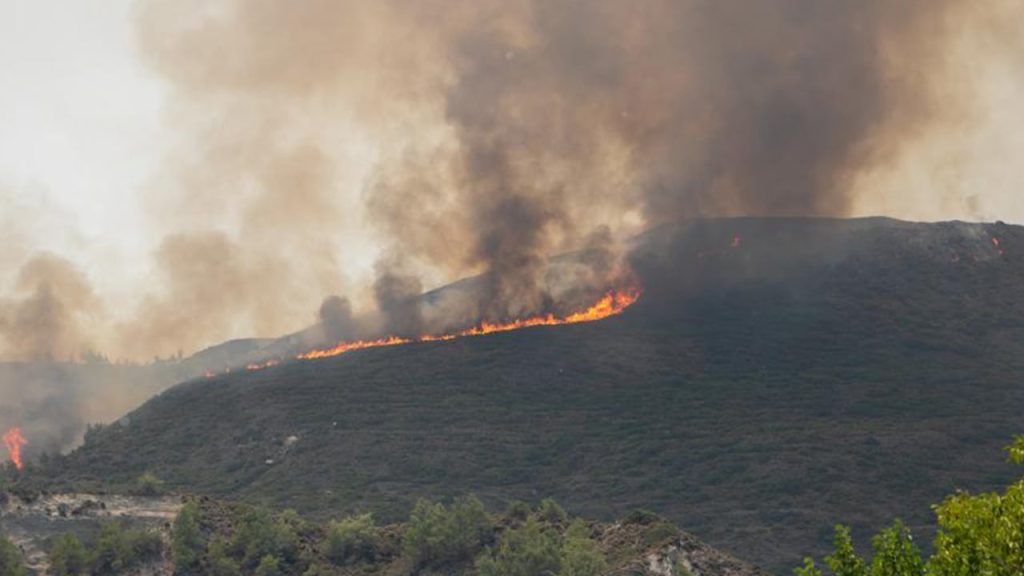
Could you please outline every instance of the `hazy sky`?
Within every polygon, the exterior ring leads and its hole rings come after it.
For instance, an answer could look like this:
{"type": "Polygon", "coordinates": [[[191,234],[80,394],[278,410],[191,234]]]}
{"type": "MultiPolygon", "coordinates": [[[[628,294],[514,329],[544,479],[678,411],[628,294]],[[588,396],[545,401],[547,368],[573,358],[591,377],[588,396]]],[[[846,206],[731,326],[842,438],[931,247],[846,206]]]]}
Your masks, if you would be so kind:
{"type": "MultiPolygon", "coordinates": [[[[235,300],[237,310],[208,318],[209,326],[181,338],[191,348],[229,336],[268,335],[312,322],[321,297],[342,292],[358,307],[373,300],[370,287],[389,236],[401,250],[432,249],[424,288],[492,263],[478,255],[445,258],[473,243],[483,245],[505,209],[484,193],[437,190],[470,182],[439,173],[503,138],[532,143],[505,159],[535,200],[569,186],[565,221],[575,225],[617,218],[614,229],[632,231],[644,218],[621,187],[644,187],[638,174],[704,169],[707,160],[748,161],[768,176],[777,157],[761,158],[771,127],[742,124],[745,105],[763,106],[768,99],[737,100],[713,128],[701,126],[699,112],[722,96],[709,97],[672,67],[685,65],[726,91],[745,84],[714,66],[760,62],[729,45],[710,45],[708,64],[699,59],[704,46],[671,36],[686,22],[660,22],[611,1],[605,12],[624,11],[637,28],[666,32],[665,38],[642,37],[634,54],[618,54],[619,45],[582,35],[556,6],[527,2],[347,2],[255,3],[111,0],[0,0],[0,305],[13,290],[16,302],[31,303],[31,294],[14,286],[21,265],[42,249],[67,258],[82,272],[103,305],[105,321],[114,327],[141,302],[171,318],[175,307],[210,299],[188,276],[216,271],[220,251],[234,259],[222,286],[246,287],[268,278],[267,269],[297,280],[235,300]],[[730,135],[715,134],[724,150],[697,150],[688,169],[672,166],[677,143],[681,156],[700,147],[681,130],[677,140],[656,140],[664,166],[628,157],[660,136],[660,121],[692,125],[696,131],[752,126],[750,149],[733,150],[730,135]],[[453,213],[485,231],[469,238],[443,230],[448,202],[479,202],[484,209],[453,213]],[[551,108],[573,88],[594,96],[591,106],[551,108]],[[498,116],[475,100],[512,100],[520,99],[498,116]],[[411,210],[408,190],[438,195],[411,210]],[[585,67],[590,49],[604,50],[600,66],[585,67]],[[649,104],[650,125],[627,126],[649,104]],[[571,150],[577,136],[607,140],[571,150]],[[508,44],[492,60],[488,42],[508,44]],[[650,64],[655,86],[648,88],[642,66],[650,64]],[[223,6],[228,17],[202,20],[223,6]],[[648,53],[670,63],[657,68],[648,53]],[[197,254],[211,259],[189,268],[197,254]],[[547,62],[544,49],[564,60],[547,62]],[[547,138],[549,126],[563,138],[547,138]]],[[[1024,220],[1024,10],[1019,0],[950,1],[941,44],[906,52],[897,39],[869,46],[868,56],[884,60],[882,84],[925,86],[931,110],[887,108],[882,118],[857,118],[864,143],[887,143],[839,183],[850,192],[840,215],[887,215],[909,219],[1024,220]],[[885,130],[914,126],[894,139],[885,130]]],[[[779,70],[800,74],[787,55],[828,39],[832,25],[849,34],[839,7],[835,15],[813,14],[821,28],[764,60],[779,70]]],[[[771,46],[773,33],[793,27],[788,11],[807,7],[791,0],[769,16],[762,36],[753,22],[751,47],[771,46]]],[[[733,26],[734,13],[696,0],[679,4],[647,2],[651,14],[692,4],[696,14],[733,26]]],[[[563,249],[591,231],[578,225],[559,239],[537,242],[537,249],[563,249]]],[[[708,183],[743,197],[743,173],[708,183]]],[[[767,84],[800,105],[800,82],[767,84]]],[[[814,126],[804,127],[812,138],[772,133],[807,146],[796,152],[814,154],[814,126]]],[[[166,322],[167,332],[191,324],[186,310],[166,322]]],[[[624,23],[607,38],[635,42],[624,23]]],[[[841,106],[825,107],[831,121],[846,122],[841,106]]],[[[799,65],[814,66],[817,54],[804,54],[799,65]]],[[[156,348],[174,350],[176,339],[156,348]]],[[[907,36],[929,38],[906,27],[907,36]]],[[[675,173],[671,182],[690,182],[675,173]]]]}
{"type": "Polygon", "coordinates": [[[75,257],[96,279],[130,272],[118,264],[142,257],[156,239],[147,236],[138,197],[139,186],[151,171],[160,151],[160,115],[163,93],[161,83],[137,61],[129,0],[2,0],[4,17],[0,21],[0,176],[0,207],[6,211],[13,204],[25,209],[8,213],[56,219],[53,226],[35,227],[25,222],[18,223],[31,237],[22,241],[75,257]]]}

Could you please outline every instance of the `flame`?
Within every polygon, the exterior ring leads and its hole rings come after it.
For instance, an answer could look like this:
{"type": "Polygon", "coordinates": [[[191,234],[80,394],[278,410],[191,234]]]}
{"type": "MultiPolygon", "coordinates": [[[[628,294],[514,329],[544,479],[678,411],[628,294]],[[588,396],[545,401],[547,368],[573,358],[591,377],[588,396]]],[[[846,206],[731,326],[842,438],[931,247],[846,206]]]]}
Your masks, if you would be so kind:
{"type": "Polygon", "coordinates": [[[991,241],[993,245],[1000,255],[1004,255],[1004,250],[1002,249],[1000,240],[996,237],[991,237],[991,241]]]}
{"type": "Polygon", "coordinates": [[[15,467],[19,470],[23,469],[24,465],[22,460],[21,453],[22,446],[26,445],[27,441],[22,434],[21,429],[17,427],[13,427],[6,432],[3,436],[3,441],[9,453],[11,461],[14,463],[15,467]]]}
{"type": "Polygon", "coordinates": [[[246,369],[250,371],[261,370],[279,364],[280,361],[276,359],[272,359],[261,363],[251,363],[246,366],[246,369]]]}
{"type": "Polygon", "coordinates": [[[516,320],[504,323],[495,323],[484,321],[473,327],[450,334],[428,334],[410,338],[393,336],[374,340],[362,340],[341,342],[332,348],[307,352],[299,355],[298,359],[312,359],[336,356],[355,350],[377,347],[401,345],[418,342],[445,341],[463,337],[478,336],[539,326],[548,326],[598,321],[619,314],[639,299],[641,292],[638,288],[628,288],[621,290],[613,290],[608,292],[594,304],[585,310],[560,317],[551,314],[516,320]]]}

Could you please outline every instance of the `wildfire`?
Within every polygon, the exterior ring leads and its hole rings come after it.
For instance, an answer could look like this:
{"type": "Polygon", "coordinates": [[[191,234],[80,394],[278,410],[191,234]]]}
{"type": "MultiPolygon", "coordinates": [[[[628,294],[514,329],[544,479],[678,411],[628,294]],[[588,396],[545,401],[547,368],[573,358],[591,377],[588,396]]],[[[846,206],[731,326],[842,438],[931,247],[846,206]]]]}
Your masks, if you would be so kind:
{"type": "Polygon", "coordinates": [[[260,370],[279,364],[279,360],[273,359],[260,363],[251,363],[246,366],[246,369],[250,371],[260,370]]]}
{"type": "Polygon", "coordinates": [[[17,427],[13,427],[6,432],[3,436],[3,441],[9,453],[11,460],[19,471],[23,469],[24,465],[22,460],[21,453],[22,446],[26,445],[27,441],[22,434],[21,429],[17,427]]]}
{"type": "Polygon", "coordinates": [[[621,290],[614,290],[607,293],[597,302],[585,310],[560,317],[551,314],[521,319],[505,323],[493,323],[484,321],[473,327],[455,333],[435,335],[429,334],[408,338],[394,336],[375,340],[362,340],[342,342],[329,349],[311,351],[298,356],[299,359],[310,359],[336,356],[355,350],[368,348],[399,345],[420,342],[444,341],[464,337],[477,336],[539,326],[549,326],[596,321],[619,314],[639,299],[640,291],[637,287],[621,290]]]}
{"type": "Polygon", "coordinates": [[[991,241],[993,245],[1000,255],[1004,255],[1004,250],[1002,249],[1000,240],[996,237],[991,237],[991,241]]]}

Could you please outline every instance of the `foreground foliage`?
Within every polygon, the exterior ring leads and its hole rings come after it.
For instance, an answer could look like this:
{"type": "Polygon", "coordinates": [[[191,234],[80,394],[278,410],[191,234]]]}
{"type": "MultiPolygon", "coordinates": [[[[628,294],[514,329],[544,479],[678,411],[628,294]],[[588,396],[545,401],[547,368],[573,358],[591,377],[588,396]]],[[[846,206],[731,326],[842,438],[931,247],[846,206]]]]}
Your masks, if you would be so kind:
{"type": "Polygon", "coordinates": [[[81,576],[90,575],[99,576],[120,574],[144,563],[160,557],[163,545],[159,533],[149,530],[129,528],[117,522],[106,522],[101,526],[99,534],[90,546],[86,546],[74,534],[66,534],[57,539],[50,548],[49,555],[52,573],[56,576],[81,576]]]}
{"type": "MultiPolygon", "coordinates": [[[[940,529],[934,541],[934,553],[925,560],[907,528],[899,520],[872,539],[873,556],[869,564],[856,554],[849,529],[841,525],[835,528],[834,552],[824,560],[835,576],[1019,576],[1024,573],[1024,477],[1001,493],[989,493],[974,495],[962,492],[950,496],[942,503],[934,507],[940,529]]],[[[1011,462],[1024,465],[1024,436],[1017,436],[1007,449],[1011,462]]],[[[822,572],[811,558],[805,558],[803,566],[795,570],[796,576],[822,576],[822,572]]]]}
{"type": "Polygon", "coordinates": [[[27,571],[25,567],[20,553],[17,547],[6,538],[0,535],[0,574],[7,576],[27,576],[27,571]]]}

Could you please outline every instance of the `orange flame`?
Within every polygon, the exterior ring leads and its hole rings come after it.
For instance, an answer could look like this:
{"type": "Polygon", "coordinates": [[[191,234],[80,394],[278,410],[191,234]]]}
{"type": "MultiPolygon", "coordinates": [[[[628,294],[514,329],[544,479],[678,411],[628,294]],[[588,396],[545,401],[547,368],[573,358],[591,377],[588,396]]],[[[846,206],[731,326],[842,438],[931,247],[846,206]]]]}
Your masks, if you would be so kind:
{"type": "Polygon", "coordinates": [[[552,314],[521,319],[505,323],[495,323],[484,321],[473,327],[455,333],[435,335],[430,334],[407,338],[394,336],[373,340],[362,340],[342,342],[331,348],[322,350],[315,350],[298,355],[297,359],[312,359],[336,356],[355,350],[368,348],[399,345],[420,342],[444,341],[464,337],[477,336],[538,326],[549,326],[597,321],[619,314],[639,299],[641,292],[638,288],[629,288],[610,291],[594,304],[585,310],[562,317],[557,317],[552,314]]]}
{"type": "Polygon", "coordinates": [[[21,453],[22,446],[26,445],[27,441],[23,436],[20,428],[15,427],[8,430],[3,436],[3,441],[9,453],[11,461],[14,463],[15,467],[19,470],[23,469],[24,465],[22,460],[21,453]]]}
{"type": "Polygon", "coordinates": [[[261,370],[279,364],[279,360],[273,359],[260,363],[251,363],[246,366],[246,369],[250,371],[261,370]]]}

